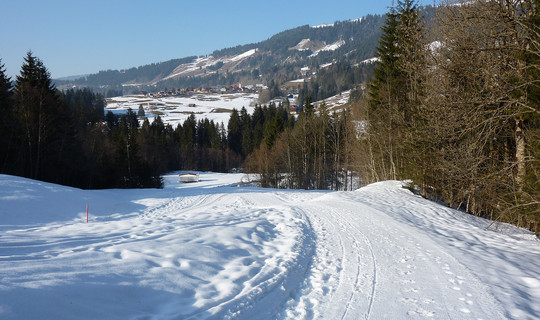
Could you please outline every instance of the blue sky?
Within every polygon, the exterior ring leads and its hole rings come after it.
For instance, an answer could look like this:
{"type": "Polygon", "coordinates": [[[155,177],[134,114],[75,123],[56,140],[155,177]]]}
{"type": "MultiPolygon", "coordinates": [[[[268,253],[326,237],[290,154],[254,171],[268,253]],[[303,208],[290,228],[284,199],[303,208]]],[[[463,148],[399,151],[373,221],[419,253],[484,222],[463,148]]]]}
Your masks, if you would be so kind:
{"type": "MultiPolygon", "coordinates": [[[[392,0],[335,0],[219,1],[183,1],[94,0],[90,1],[68,0],[0,0],[0,58],[5,66],[8,76],[15,77],[19,72],[26,52],[30,50],[43,61],[53,78],[97,72],[101,70],[127,68],[189,56],[210,54],[215,50],[264,40],[279,32],[306,24],[311,26],[358,18],[368,14],[384,14],[392,4],[392,0]]],[[[433,4],[433,0],[420,0],[420,4],[433,4]]]]}

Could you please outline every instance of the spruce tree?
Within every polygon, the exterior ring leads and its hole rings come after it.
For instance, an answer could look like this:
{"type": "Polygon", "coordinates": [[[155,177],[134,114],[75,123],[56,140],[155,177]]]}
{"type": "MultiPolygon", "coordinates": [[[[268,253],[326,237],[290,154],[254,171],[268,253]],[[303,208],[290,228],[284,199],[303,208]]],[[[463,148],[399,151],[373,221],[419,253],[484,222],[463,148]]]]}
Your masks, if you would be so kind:
{"type": "Polygon", "coordinates": [[[415,178],[418,174],[419,159],[417,159],[418,129],[421,124],[420,113],[421,100],[424,83],[423,78],[427,68],[425,56],[424,30],[416,2],[410,0],[398,1],[397,7],[392,9],[386,16],[386,20],[378,46],[376,55],[378,59],[374,71],[374,76],[369,84],[368,113],[368,130],[373,147],[373,157],[378,164],[372,169],[378,172],[379,179],[415,178]]]}
{"type": "Polygon", "coordinates": [[[393,7],[386,15],[386,19],[379,42],[376,53],[377,62],[375,66],[373,79],[369,82],[368,117],[368,131],[373,141],[376,146],[373,148],[374,156],[379,164],[377,168],[373,168],[381,179],[396,179],[397,175],[397,148],[395,139],[399,133],[397,131],[398,122],[400,122],[398,109],[399,93],[399,83],[401,76],[401,71],[399,67],[398,32],[398,16],[393,7]]]}
{"type": "Polygon", "coordinates": [[[240,155],[242,154],[242,124],[237,110],[233,108],[228,124],[227,139],[229,148],[234,152],[240,155]]]}
{"type": "Polygon", "coordinates": [[[401,155],[402,161],[400,170],[402,178],[412,179],[414,183],[420,186],[426,185],[423,168],[428,164],[429,144],[423,139],[430,133],[426,130],[422,110],[422,105],[425,94],[425,79],[428,68],[426,60],[427,50],[423,20],[420,16],[417,2],[412,0],[399,0],[397,8],[399,21],[398,32],[399,66],[403,78],[399,86],[403,90],[400,94],[400,112],[403,116],[402,129],[404,133],[400,142],[403,151],[401,155]]]}
{"type": "Polygon", "coordinates": [[[138,110],[137,116],[140,117],[145,117],[145,113],[144,108],[142,104],[140,104],[138,110]]]}
{"type": "Polygon", "coordinates": [[[11,104],[11,100],[13,87],[10,78],[6,75],[6,71],[5,66],[0,58],[0,110],[3,111],[9,110],[11,104]]]}
{"type": "Polygon", "coordinates": [[[13,99],[12,101],[13,90],[11,80],[6,74],[5,68],[0,59],[0,114],[2,115],[0,119],[0,172],[9,172],[10,162],[13,161],[11,157],[14,147],[14,139],[15,129],[13,115],[13,99]]]}
{"type": "Polygon", "coordinates": [[[58,161],[62,161],[63,157],[62,140],[66,134],[66,121],[70,118],[64,104],[60,101],[48,71],[41,60],[34,56],[32,52],[28,52],[23,64],[20,75],[16,79],[14,99],[15,99],[15,113],[23,131],[22,140],[24,147],[21,151],[21,174],[36,179],[45,179],[49,181],[58,182],[60,167],[58,161]]]}

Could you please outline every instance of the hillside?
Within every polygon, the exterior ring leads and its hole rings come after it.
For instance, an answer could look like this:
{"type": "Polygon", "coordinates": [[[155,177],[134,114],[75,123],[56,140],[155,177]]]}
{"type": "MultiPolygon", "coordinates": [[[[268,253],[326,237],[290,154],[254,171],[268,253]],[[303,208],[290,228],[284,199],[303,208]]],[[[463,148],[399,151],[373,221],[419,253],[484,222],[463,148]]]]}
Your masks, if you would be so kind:
{"type": "Polygon", "coordinates": [[[394,181],[379,183],[350,192],[279,190],[241,186],[246,177],[241,174],[200,173],[200,183],[180,184],[176,173],[165,175],[165,189],[127,190],[81,190],[0,174],[0,318],[5,319],[301,319],[392,319],[415,318],[454,319],[537,319],[540,314],[540,244],[530,232],[507,225],[493,225],[488,221],[441,206],[414,195],[394,181]],[[86,224],[85,206],[89,204],[89,220],[86,224]]]}
{"type": "MultiPolygon", "coordinates": [[[[281,32],[264,41],[217,50],[208,55],[187,57],[121,70],[108,70],[89,75],[73,80],[56,80],[57,88],[62,89],[77,87],[88,87],[97,92],[110,96],[122,94],[134,94],[142,91],[151,92],[174,88],[189,88],[263,84],[271,87],[271,91],[292,80],[305,79],[314,83],[310,88],[304,88],[300,85],[288,88],[286,93],[300,93],[300,101],[306,94],[305,90],[314,91],[310,94],[316,100],[321,100],[353,88],[355,84],[364,82],[372,75],[374,55],[385,17],[380,15],[368,15],[357,19],[316,26],[305,25],[281,32]]],[[[435,8],[431,6],[421,7],[421,14],[425,19],[428,29],[432,25],[435,14],[435,8]]]]}
{"type": "Polygon", "coordinates": [[[222,86],[241,83],[245,84],[268,83],[272,80],[281,83],[307,76],[317,72],[320,66],[346,60],[348,65],[356,65],[361,68],[370,67],[357,63],[373,57],[380,32],[380,28],[384,22],[384,17],[379,15],[369,15],[359,19],[334,23],[329,25],[311,27],[306,25],[279,33],[264,41],[215,51],[210,55],[199,57],[188,57],[122,70],[109,70],[85,76],[76,80],[66,81],[57,80],[57,85],[60,89],[75,86],[84,86],[102,90],[107,89],[124,89],[124,94],[142,90],[159,90],[164,88],[222,86]]]}

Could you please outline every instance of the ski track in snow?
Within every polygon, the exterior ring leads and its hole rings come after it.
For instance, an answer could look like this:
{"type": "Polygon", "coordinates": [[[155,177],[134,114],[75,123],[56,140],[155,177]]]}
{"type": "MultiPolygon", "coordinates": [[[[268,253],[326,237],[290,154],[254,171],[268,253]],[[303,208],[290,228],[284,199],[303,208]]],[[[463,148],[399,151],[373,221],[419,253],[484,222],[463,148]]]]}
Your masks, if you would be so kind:
{"type": "Polygon", "coordinates": [[[166,187],[162,190],[115,190],[85,191],[0,175],[0,318],[159,319],[534,319],[540,318],[540,244],[526,231],[504,225],[500,231],[486,230],[489,222],[448,209],[411,194],[397,182],[378,183],[352,192],[273,190],[237,186],[243,175],[201,174],[201,183],[180,185],[175,174],[166,176],[166,187]],[[89,224],[81,208],[88,202],[92,203],[89,224]]]}

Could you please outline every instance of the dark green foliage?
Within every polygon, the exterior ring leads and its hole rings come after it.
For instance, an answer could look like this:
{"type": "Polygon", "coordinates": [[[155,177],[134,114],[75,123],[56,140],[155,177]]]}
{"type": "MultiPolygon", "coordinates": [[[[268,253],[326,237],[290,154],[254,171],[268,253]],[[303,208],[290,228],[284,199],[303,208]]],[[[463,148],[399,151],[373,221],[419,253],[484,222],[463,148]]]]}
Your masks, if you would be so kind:
{"type": "Polygon", "coordinates": [[[141,105],[143,104],[139,105],[139,108],[137,114],[138,117],[145,117],[146,113],[145,115],[145,111],[143,105],[141,105]]]}
{"type": "MultiPolygon", "coordinates": [[[[17,78],[13,95],[2,96],[3,119],[2,134],[1,145],[2,163],[1,172],[67,185],[86,188],[125,187],[161,187],[160,175],[163,171],[162,167],[152,170],[148,160],[141,156],[137,117],[132,111],[119,117],[109,112],[104,118],[105,101],[103,97],[88,90],[69,90],[62,92],[56,90],[43,63],[29,52],[17,78]]],[[[0,80],[3,80],[3,70],[0,71],[0,80]]]]}
{"type": "Polygon", "coordinates": [[[14,121],[14,117],[13,102],[12,98],[13,94],[13,89],[11,79],[6,76],[4,66],[0,61],[0,150],[2,150],[0,157],[0,170],[4,171],[13,153],[14,148],[16,147],[14,138],[14,134],[16,129],[14,121]]]}
{"type": "Polygon", "coordinates": [[[18,168],[14,169],[21,174],[36,179],[57,180],[60,161],[63,155],[63,149],[61,143],[68,129],[65,124],[69,123],[70,114],[64,104],[60,100],[47,70],[41,61],[28,52],[21,70],[21,74],[17,77],[14,98],[15,104],[14,117],[19,123],[18,129],[22,130],[22,134],[18,135],[20,144],[18,168]]]}
{"type": "MultiPolygon", "coordinates": [[[[94,93],[87,88],[80,90],[76,90],[70,89],[62,93],[62,99],[71,111],[75,113],[76,119],[84,119],[84,121],[88,121],[94,124],[99,121],[103,120],[106,103],[103,96],[94,93]]],[[[79,126],[85,123],[77,123],[79,126]]]]}
{"type": "Polygon", "coordinates": [[[424,31],[422,19],[415,1],[410,0],[398,1],[396,9],[392,8],[386,16],[386,20],[379,43],[376,56],[378,60],[375,66],[374,75],[369,84],[368,115],[368,131],[370,135],[377,138],[372,140],[380,163],[379,176],[383,179],[412,178],[418,174],[414,169],[422,159],[418,159],[417,138],[416,130],[420,130],[422,125],[419,119],[420,98],[422,95],[424,82],[423,77],[427,69],[425,59],[427,46],[424,39],[424,31]]]}
{"type": "Polygon", "coordinates": [[[197,58],[192,56],[180,59],[175,59],[160,63],[156,63],[120,71],[114,70],[100,71],[99,73],[90,75],[76,81],[77,84],[85,86],[101,86],[105,85],[114,86],[120,85],[127,82],[132,81],[139,83],[149,82],[159,76],[165,76],[171,73],[178,65],[190,62],[197,58]]]}
{"type": "Polygon", "coordinates": [[[256,117],[252,118],[243,107],[239,114],[235,109],[231,116],[228,128],[207,119],[197,120],[193,114],[175,128],[164,124],[159,116],[151,121],[146,118],[142,119],[130,108],[126,114],[116,115],[109,111],[104,115],[105,100],[100,94],[96,94],[88,89],[60,91],[56,90],[43,63],[29,52],[13,89],[9,80],[5,77],[3,65],[0,69],[0,99],[3,116],[0,125],[1,168],[0,172],[83,188],[128,188],[161,187],[162,183],[160,176],[167,171],[180,169],[220,171],[226,171],[241,165],[243,158],[265,140],[270,144],[290,120],[286,111],[281,106],[257,107],[256,117]],[[257,137],[253,133],[254,129],[258,132],[257,137]]]}
{"type": "Polygon", "coordinates": [[[6,73],[5,67],[0,58],[0,108],[2,108],[2,111],[6,110],[9,103],[11,98],[12,94],[13,87],[10,78],[6,76],[5,71],[6,73]]]}
{"type": "Polygon", "coordinates": [[[238,154],[242,154],[242,124],[237,110],[233,108],[233,110],[228,123],[228,131],[227,135],[228,147],[234,152],[238,154]]]}
{"type": "Polygon", "coordinates": [[[352,89],[358,84],[366,82],[372,75],[374,67],[374,63],[361,63],[357,66],[351,66],[350,60],[341,60],[325,68],[318,70],[317,75],[312,77],[308,82],[305,82],[299,93],[298,100],[299,104],[304,102],[308,94],[312,97],[313,101],[320,101],[338,94],[344,91],[352,89]]]}

